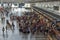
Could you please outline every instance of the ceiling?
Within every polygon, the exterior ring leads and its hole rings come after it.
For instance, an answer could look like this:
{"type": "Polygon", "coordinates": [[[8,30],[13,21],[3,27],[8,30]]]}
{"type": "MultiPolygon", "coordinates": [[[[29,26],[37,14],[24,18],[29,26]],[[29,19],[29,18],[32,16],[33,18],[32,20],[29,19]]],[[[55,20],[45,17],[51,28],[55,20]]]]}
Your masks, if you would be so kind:
{"type": "Polygon", "coordinates": [[[7,3],[12,2],[17,3],[15,2],[19,3],[28,2],[44,2],[55,1],[60,1],[60,0],[0,0],[0,2],[9,2],[7,3]]]}

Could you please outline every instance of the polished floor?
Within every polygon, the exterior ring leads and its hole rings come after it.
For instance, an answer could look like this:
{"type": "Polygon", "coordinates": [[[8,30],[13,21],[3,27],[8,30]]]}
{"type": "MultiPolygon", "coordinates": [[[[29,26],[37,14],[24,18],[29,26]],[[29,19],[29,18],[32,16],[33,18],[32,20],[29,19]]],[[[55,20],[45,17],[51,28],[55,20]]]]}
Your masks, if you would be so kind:
{"type": "Polygon", "coordinates": [[[11,19],[10,21],[10,16],[7,17],[6,14],[4,17],[6,18],[2,21],[1,19],[0,22],[0,40],[48,40],[47,36],[41,33],[37,34],[33,34],[29,33],[30,34],[26,34],[19,32],[18,28],[19,29],[16,21],[13,21],[15,25],[15,30],[12,31],[12,30],[8,28],[7,32],[6,33],[6,29],[5,30],[3,34],[2,29],[3,27],[6,28],[6,21],[7,20],[9,20],[10,23],[12,23],[11,19]]]}

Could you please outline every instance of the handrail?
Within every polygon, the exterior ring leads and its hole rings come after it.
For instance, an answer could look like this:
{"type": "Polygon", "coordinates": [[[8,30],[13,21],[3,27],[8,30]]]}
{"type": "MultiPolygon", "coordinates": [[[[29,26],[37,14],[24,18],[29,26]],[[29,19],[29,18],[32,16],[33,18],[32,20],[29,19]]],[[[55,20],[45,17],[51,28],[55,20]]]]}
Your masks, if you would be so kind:
{"type": "MultiPolygon", "coordinates": [[[[40,14],[46,18],[51,21],[52,19],[51,18],[46,16],[45,14],[40,14]]],[[[36,11],[35,10],[35,12],[36,12],[36,11]]]]}
{"type": "Polygon", "coordinates": [[[49,15],[44,14],[46,13],[43,13],[40,11],[34,8],[33,9],[34,11],[38,13],[39,13],[46,18],[51,21],[53,21],[53,18],[49,17],[47,16],[49,15]]]}
{"type": "Polygon", "coordinates": [[[60,16],[48,11],[41,8],[40,8],[33,6],[32,7],[39,10],[40,11],[46,12],[44,13],[46,14],[50,14],[47,16],[52,15],[50,17],[57,20],[57,21],[60,20],[60,16]]]}

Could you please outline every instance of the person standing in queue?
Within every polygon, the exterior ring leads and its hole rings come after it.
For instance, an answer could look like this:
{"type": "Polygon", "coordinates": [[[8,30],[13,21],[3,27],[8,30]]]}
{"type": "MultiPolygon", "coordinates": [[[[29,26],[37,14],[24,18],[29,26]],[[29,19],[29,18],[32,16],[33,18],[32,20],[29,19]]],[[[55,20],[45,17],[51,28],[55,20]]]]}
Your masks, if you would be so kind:
{"type": "Polygon", "coordinates": [[[15,28],[15,26],[13,22],[12,21],[13,31],[15,28]]]}
{"type": "Polygon", "coordinates": [[[7,32],[7,25],[6,27],[6,34],[7,32]]]}
{"type": "Polygon", "coordinates": [[[3,26],[2,30],[4,34],[4,32],[5,30],[3,26]]]}
{"type": "Polygon", "coordinates": [[[3,34],[3,37],[5,37],[4,32],[5,30],[3,26],[2,30],[3,34]]]}

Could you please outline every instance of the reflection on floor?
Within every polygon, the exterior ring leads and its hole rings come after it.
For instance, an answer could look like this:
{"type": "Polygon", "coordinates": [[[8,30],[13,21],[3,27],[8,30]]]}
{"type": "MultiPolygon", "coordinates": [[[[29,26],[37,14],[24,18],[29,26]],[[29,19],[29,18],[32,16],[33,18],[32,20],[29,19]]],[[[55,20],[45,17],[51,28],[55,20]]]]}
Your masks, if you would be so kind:
{"type": "MultiPolygon", "coordinates": [[[[24,34],[18,31],[18,28],[16,24],[16,21],[14,21],[15,26],[15,30],[13,31],[9,29],[9,31],[8,29],[6,33],[6,30],[3,35],[2,28],[3,25],[0,21],[0,26],[1,24],[0,29],[0,40],[47,40],[47,37],[42,34],[43,33],[38,34],[34,34],[34,35],[30,33],[31,34],[24,34]]],[[[5,26],[7,25],[5,24],[4,24],[5,26]]],[[[6,18],[5,20],[7,20],[6,18]]],[[[4,26],[4,28],[5,28],[5,27],[4,26]]]]}
{"type": "Polygon", "coordinates": [[[47,40],[47,36],[43,35],[42,33],[38,34],[30,34],[32,33],[26,34],[19,32],[18,27],[16,21],[13,21],[15,25],[15,30],[12,31],[11,29],[8,29],[6,33],[6,20],[9,20],[10,24],[11,23],[13,22],[11,21],[9,15],[7,18],[5,15],[5,19],[2,21],[0,21],[0,40],[47,40]],[[3,26],[5,29],[4,34],[2,31],[3,26]]]}

